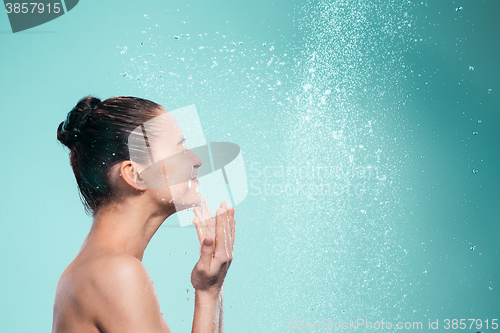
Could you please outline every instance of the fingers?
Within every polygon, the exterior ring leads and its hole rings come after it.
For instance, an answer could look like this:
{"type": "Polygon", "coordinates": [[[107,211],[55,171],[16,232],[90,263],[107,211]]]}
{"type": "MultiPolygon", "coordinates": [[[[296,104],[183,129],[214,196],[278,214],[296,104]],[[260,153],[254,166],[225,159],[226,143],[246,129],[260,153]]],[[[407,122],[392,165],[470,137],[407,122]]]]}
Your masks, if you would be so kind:
{"type": "Polygon", "coordinates": [[[229,261],[232,257],[231,239],[230,220],[230,212],[228,209],[227,202],[224,202],[224,206],[223,207],[224,211],[223,215],[224,227],[225,250],[229,261]]]}
{"type": "Polygon", "coordinates": [[[235,220],[234,216],[235,210],[234,208],[228,208],[227,202],[221,203],[220,207],[216,212],[216,220],[212,218],[210,210],[207,205],[205,198],[202,201],[202,208],[195,207],[193,210],[196,216],[194,220],[198,235],[201,247],[204,248],[203,243],[206,238],[213,240],[213,251],[212,256],[214,256],[220,264],[226,263],[230,264],[232,259],[235,236],[235,220]]]}
{"type": "Polygon", "coordinates": [[[235,234],[235,228],[236,220],[234,217],[233,222],[233,226],[232,239],[233,247],[234,249],[235,234]]]}
{"type": "Polygon", "coordinates": [[[233,254],[233,247],[235,236],[235,225],[236,221],[234,217],[235,212],[235,208],[228,208],[227,202],[223,202],[217,210],[215,220],[212,217],[205,200],[203,200],[203,204],[201,208],[197,207],[193,209],[195,216],[194,220],[200,242],[200,258],[197,264],[193,270],[191,279],[195,289],[204,290],[208,290],[222,285],[232,260],[233,254]],[[213,237],[209,236],[212,232],[213,237]]]}
{"type": "Polygon", "coordinates": [[[203,218],[200,210],[197,206],[193,210],[194,214],[195,212],[195,217],[193,220],[193,224],[195,225],[200,244],[201,244],[203,240],[206,236],[206,223],[203,218]]]}
{"type": "Polygon", "coordinates": [[[234,217],[235,210],[233,207],[230,212],[230,226],[231,242],[230,240],[231,253],[233,252],[235,236],[235,226],[236,220],[234,217]]]}
{"type": "Polygon", "coordinates": [[[215,245],[216,257],[220,259],[221,255],[224,255],[225,251],[224,231],[223,222],[223,210],[219,208],[216,212],[216,226],[215,230],[216,234],[215,237],[216,243],[215,245]]]}
{"type": "Polygon", "coordinates": [[[227,224],[227,204],[228,203],[224,202],[219,206],[222,207],[217,210],[216,221],[216,258],[220,263],[227,262],[229,257],[229,250],[227,246],[228,242],[227,235],[228,235],[227,224]]]}
{"type": "Polygon", "coordinates": [[[212,216],[212,214],[209,208],[205,199],[203,199],[202,202],[203,218],[206,224],[207,231],[206,233],[207,237],[211,237],[215,241],[216,237],[215,230],[216,224],[212,216]]]}
{"type": "Polygon", "coordinates": [[[228,261],[232,260],[232,235],[231,224],[232,216],[231,218],[233,208],[229,209],[228,210],[227,202],[224,202],[224,210],[225,208],[224,217],[224,222],[225,242],[226,252],[228,255],[228,261]]]}
{"type": "Polygon", "coordinates": [[[209,270],[213,256],[214,246],[214,242],[212,238],[208,237],[201,242],[200,257],[199,262],[202,266],[202,268],[209,270]]]}
{"type": "Polygon", "coordinates": [[[205,199],[202,199],[202,204],[201,208],[199,207],[194,207],[193,210],[196,216],[193,220],[197,229],[200,245],[205,237],[210,237],[215,240],[215,223],[211,215],[210,209],[209,209],[205,199]]]}

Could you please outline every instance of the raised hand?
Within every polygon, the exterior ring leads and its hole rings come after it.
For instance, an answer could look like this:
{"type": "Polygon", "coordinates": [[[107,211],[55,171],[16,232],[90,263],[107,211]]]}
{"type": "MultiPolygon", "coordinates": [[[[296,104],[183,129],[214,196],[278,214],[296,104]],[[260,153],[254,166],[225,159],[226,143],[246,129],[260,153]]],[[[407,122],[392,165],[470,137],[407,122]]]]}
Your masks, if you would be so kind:
{"type": "Polygon", "coordinates": [[[234,208],[229,209],[226,202],[221,203],[220,207],[216,212],[216,220],[215,222],[204,198],[202,209],[195,207],[194,209],[195,217],[193,221],[196,227],[200,244],[200,258],[192,271],[191,280],[193,287],[197,290],[218,293],[221,289],[226,275],[233,257],[233,248],[235,236],[235,227],[234,208]]]}

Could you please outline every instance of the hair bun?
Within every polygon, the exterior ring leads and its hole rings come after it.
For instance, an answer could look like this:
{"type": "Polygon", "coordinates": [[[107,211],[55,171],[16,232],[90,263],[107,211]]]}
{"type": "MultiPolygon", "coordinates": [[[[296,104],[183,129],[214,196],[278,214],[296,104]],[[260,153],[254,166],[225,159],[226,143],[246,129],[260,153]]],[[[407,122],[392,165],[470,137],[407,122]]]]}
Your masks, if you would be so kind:
{"type": "Polygon", "coordinates": [[[57,132],[57,139],[66,146],[71,149],[75,143],[79,141],[83,129],[89,118],[91,118],[92,111],[98,109],[101,103],[101,100],[92,96],[86,96],[80,100],[77,104],[68,114],[66,120],[60,123],[57,132]]]}

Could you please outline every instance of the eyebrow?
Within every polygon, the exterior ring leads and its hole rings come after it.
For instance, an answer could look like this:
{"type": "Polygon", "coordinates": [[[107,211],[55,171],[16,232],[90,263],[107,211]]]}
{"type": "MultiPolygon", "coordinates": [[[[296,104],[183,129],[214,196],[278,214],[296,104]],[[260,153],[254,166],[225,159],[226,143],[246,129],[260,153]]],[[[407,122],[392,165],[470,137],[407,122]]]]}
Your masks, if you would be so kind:
{"type": "Polygon", "coordinates": [[[186,137],[184,137],[176,144],[178,145],[182,144],[186,141],[186,137]]]}

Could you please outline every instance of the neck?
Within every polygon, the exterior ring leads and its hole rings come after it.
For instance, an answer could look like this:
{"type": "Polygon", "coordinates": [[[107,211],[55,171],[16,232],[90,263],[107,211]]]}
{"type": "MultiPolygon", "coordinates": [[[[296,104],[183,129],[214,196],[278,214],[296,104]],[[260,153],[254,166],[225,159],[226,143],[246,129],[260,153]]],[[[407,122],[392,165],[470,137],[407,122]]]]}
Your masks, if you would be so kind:
{"type": "Polygon", "coordinates": [[[92,227],[80,251],[87,248],[120,254],[128,254],[135,257],[141,261],[145,250],[149,242],[157,230],[166,219],[175,212],[175,208],[159,208],[155,202],[148,200],[145,195],[143,198],[139,197],[133,197],[124,199],[117,203],[113,203],[99,209],[94,218],[92,227]]]}

